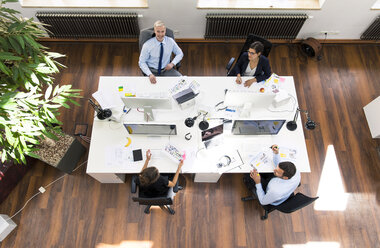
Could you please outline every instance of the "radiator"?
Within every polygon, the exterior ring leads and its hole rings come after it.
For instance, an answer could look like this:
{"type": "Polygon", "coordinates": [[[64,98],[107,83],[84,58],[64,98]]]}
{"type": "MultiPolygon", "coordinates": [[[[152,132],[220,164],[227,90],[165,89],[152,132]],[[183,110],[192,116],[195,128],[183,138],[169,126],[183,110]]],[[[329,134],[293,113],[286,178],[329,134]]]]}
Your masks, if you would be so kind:
{"type": "Polygon", "coordinates": [[[84,12],[37,12],[36,16],[41,23],[48,24],[44,26],[48,31],[49,36],[53,38],[137,38],[139,35],[138,17],[136,13],[106,13],[84,12]]]}
{"type": "Polygon", "coordinates": [[[206,14],[206,28],[205,39],[245,39],[249,33],[251,33],[269,39],[295,39],[297,36],[304,23],[308,19],[308,15],[304,14],[206,14]]]}
{"type": "Polygon", "coordinates": [[[378,16],[375,20],[364,32],[361,36],[360,39],[365,40],[380,40],[380,16],[378,16]]]}

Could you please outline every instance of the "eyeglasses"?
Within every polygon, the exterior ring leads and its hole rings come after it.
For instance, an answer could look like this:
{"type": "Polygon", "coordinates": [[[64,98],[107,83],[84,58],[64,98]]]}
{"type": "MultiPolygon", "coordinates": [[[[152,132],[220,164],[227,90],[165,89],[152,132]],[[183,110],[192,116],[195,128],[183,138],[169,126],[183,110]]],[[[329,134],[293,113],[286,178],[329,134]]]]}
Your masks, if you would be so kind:
{"type": "Polygon", "coordinates": [[[248,54],[253,55],[258,54],[256,52],[252,52],[248,50],[248,52],[247,50],[248,54]]]}

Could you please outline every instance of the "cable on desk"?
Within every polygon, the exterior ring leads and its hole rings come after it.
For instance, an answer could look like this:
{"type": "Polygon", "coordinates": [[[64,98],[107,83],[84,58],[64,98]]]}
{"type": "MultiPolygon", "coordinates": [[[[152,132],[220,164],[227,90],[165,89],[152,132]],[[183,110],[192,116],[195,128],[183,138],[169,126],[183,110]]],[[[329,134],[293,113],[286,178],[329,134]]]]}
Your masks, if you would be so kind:
{"type": "Polygon", "coordinates": [[[115,122],[109,122],[109,127],[111,130],[115,130],[119,129],[124,125],[122,123],[116,122],[115,126],[114,123],[115,122]],[[113,127],[111,126],[114,125],[113,127]]]}
{"type": "Polygon", "coordinates": [[[198,155],[199,151],[203,150],[204,149],[206,148],[204,147],[200,149],[198,149],[198,151],[196,153],[196,158],[198,158],[198,155]]]}
{"type": "Polygon", "coordinates": [[[217,108],[220,107],[218,106],[224,104],[224,101],[220,101],[222,102],[217,103],[214,107],[216,111],[219,111],[227,109],[227,106],[221,108],[217,108]]]}
{"type": "Polygon", "coordinates": [[[170,130],[168,137],[169,135],[168,139],[169,137],[169,144],[170,142],[171,135],[174,129],[175,128],[171,129],[171,132],[170,130]]]}

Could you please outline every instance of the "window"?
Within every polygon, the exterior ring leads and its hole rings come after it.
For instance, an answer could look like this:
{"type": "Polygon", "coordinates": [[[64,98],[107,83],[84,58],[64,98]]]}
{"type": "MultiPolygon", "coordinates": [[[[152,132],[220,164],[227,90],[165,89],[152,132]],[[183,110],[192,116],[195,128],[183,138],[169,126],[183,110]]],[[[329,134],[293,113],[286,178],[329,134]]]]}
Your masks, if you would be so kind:
{"type": "Polygon", "coordinates": [[[371,8],[373,10],[380,10],[380,0],[377,0],[371,8]]]}
{"type": "Polygon", "coordinates": [[[219,9],[320,9],[324,1],[325,0],[198,0],[197,8],[212,9],[214,8],[219,9]]]}
{"type": "Polygon", "coordinates": [[[72,7],[73,8],[83,8],[81,7],[90,8],[147,8],[148,6],[147,0],[20,0],[21,7],[55,7],[59,8],[63,7],[68,8],[72,7]]]}

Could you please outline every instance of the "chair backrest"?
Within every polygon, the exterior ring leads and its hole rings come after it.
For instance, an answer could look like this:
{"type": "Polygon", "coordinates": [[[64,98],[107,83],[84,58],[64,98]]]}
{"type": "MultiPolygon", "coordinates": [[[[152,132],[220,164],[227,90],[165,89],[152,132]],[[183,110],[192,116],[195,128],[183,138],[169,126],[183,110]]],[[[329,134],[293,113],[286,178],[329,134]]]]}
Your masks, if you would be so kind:
{"type": "Polygon", "coordinates": [[[277,206],[274,206],[274,208],[282,212],[287,213],[291,213],[300,209],[310,204],[320,197],[313,197],[315,198],[309,197],[299,192],[296,195],[289,197],[286,201],[281,204],[277,206]]]}
{"type": "MultiPolygon", "coordinates": [[[[171,197],[164,196],[152,197],[148,197],[141,193],[143,192],[138,191],[138,197],[132,197],[132,200],[139,203],[139,205],[154,205],[158,206],[167,205],[172,205],[173,201],[171,197]]],[[[138,175],[133,175],[131,181],[131,193],[136,193],[138,188],[139,187],[137,183],[138,175]]],[[[168,178],[170,174],[161,174],[164,176],[168,176],[168,178]]],[[[178,180],[176,186],[178,189],[178,180]]],[[[178,190],[174,191],[177,192],[178,190]]]]}
{"type": "Polygon", "coordinates": [[[253,34],[249,34],[247,37],[247,38],[238,58],[239,59],[242,54],[247,51],[252,43],[256,41],[260,41],[264,46],[264,50],[262,54],[267,57],[268,57],[272,47],[272,43],[264,38],[253,34]]]}
{"type": "MultiPolygon", "coordinates": [[[[154,29],[153,27],[151,28],[147,28],[140,31],[139,40],[139,50],[141,51],[143,44],[149,39],[153,37],[155,37],[154,29]]],[[[166,36],[170,37],[174,39],[174,34],[172,30],[168,28],[166,28],[166,36]]]]}
{"type": "Polygon", "coordinates": [[[249,47],[252,43],[256,41],[260,41],[263,44],[264,48],[263,55],[267,57],[268,57],[272,47],[272,43],[264,38],[263,37],[252,34],[249,34],[246,40],[245,46],[246,44],[247,48],[243,51],[247,51],[249,47]]]}
{"type": "Polygon", "coordinates": [[[169,197],[154,197],[150,198],[140,197],[132,197],[132,200],[139,203],[139,205],[152,205],[159,206],[168,205],[172,205],[173,203],[172,199],[169,197]]]}
{"type": "MultiPolygon", "coordinates": [[[[249,48],[252,43],[256,41],[260,41],[263,45],[264,46],[264,50],[262,54],[266,57],[268,57],[272,47],[272,43],[264,38],[253,34],[249,34],[247,37],[245,42],[236,61],[238,61],[244,52],[246,52],[249,48]]],[[[234,68],[236,65],[236,63],[232,69],[231,68],[232,66],[235,61],[235,58],[231,58],[226,67],[227,72],[227,76],[236,76],[236,74],[234,72],[234,68]]]]}

